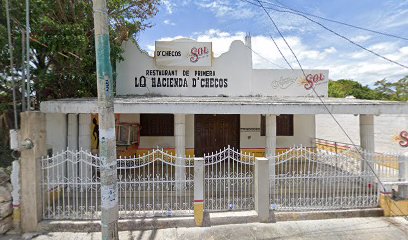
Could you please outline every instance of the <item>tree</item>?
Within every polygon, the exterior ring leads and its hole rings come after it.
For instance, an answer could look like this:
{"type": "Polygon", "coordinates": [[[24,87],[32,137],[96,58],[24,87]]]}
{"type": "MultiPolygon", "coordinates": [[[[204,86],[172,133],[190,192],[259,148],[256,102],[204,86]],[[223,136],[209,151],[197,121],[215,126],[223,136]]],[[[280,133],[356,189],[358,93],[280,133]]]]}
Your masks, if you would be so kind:
{"type": "MultiPolygon", "coordinates": [[[[74,1],[70,0],[30,0],[30,26],[31,30],[30,51],[32,53],[31,66],[32,91],[38,108],[39,101],[60,98],[87,97],[96,96],[96,75],[92,0],[86,0],[74,1]]],[[[137,33],[152,26],[148,20],[156,14],[159,0],[110,0],[108,4],[108,12],[110,20],[111,60],[113,65],[121,58],[121,51],[120,47],[123,41],[130,40],[135,41],[137,33]]],[[[10,0],[12,8],[11,14],[12,16],[14,52],[16,65],[15,74],[21,73],[21,29],[25,29],[25,1],[17,0],[10,0]]],[[[8,69],[8,58],[7,33],[2,24],[0,28],[0,67],[3,71],[0,75],[6,76],[8,69]]],[[[3,77],[0,90],[10,95],[10,86],[3,77]]],[[[3,5],[1,9],[0,21],[5,23],[5,10],[3,5]]]]}
{"type": "Polygon", "coordinates": [[[398,101],[408,101],[408,76],[405,76],[405,77],[401,79],[394,83],[388,82],[384,79],[376,82],[374,85],[376,87],[375,90],[381,93],[386,96],[386,99],[398,101]]]}
{"type": "MultiPolygon", "coordinates": [[[[34,107],[38,109],[40,101],[60,98],[95,97],[97,92],[96,87],[96,71],[92,0],[30,0],[30,27],[31,31],[30,50],[32,57],[30,61],[31,71],[32,96],[34,107]]],[[[110,22],[111,59],[114,73],[116,61],[121,59],[121,45],[123,41],[131,40],[136,42],[136,35],[141,31],[152,26],[147,20],[156,15],[159,0],[109,0],[108,5],[108,11],[110,22]]],[[[5,0],[0,0],[0,116],[3,122],[8,122],[7,126],[12,126],[9,118],[12,105],[12,91],[10,79],[10,74],[6,18],[5,0]]],[[[14,54],[14,68],[11,72],[15,75],[16,80],[21,81],[21,74],[23,69],[21,44],[22,38],[22,31],[25,27],[25,1],[19,0],[9,0],[12,30],[14,54]]],[[[0,160],[10,158],[10,151],[4,151],[8,132],[8,128],[0,132],[0,160]]],[[[21,88],[16,88],[17,97],[20,102],[21,88]]],[[[20,86],[22,82],[17,82],[16,86],[20,86]]]]}
{"type": "Polygon", "coordinates": [[[347,80],[343,79],[335,81],[329,81],[329,97],[334,97],[343,98],[347,96],[353,96],[360,99],[383,100],[404,101],[408,101],[408,76],[405,77],[395,82],[390,82],[384,79],[377,81],[374,85],[375,89],[372,89],[367,86],[363,86],[359,83],[355,81],[351,80],[347,80]]]}
{"type": "Polygon", "coordinates": [[[369,100],[377,99],[381,99],[382,97],[381,93],[375,91],[371,89],[367,86],[364,86],[357,82],[352,80],[342,79],[341,80],[333,81],[329,81],[329,97],[344,98],[348,96],[353,96],[359,99],[371,99],[369,100]]]}

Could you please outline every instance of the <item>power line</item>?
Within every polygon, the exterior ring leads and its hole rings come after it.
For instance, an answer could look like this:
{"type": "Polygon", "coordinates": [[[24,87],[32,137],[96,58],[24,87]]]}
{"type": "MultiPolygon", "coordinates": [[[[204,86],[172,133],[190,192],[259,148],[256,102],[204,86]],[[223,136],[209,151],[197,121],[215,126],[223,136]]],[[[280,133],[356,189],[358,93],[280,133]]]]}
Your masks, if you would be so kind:
{"type": "MultiPolygon", "coordinates": [[[[316,15],[306,12],[291,8],[277,0],[276,0],[280,5],[265,1],[261,1],[261,2],[266,3],[273,6],[281,8],[286,9],[309,16],[316,18],[317,18],[330,22],[334,23],[339,24],[353,28],[366,31],[385,36],[399,39],[403,40],[408,41],[408,38],[402,36],[398,36],[394,34],[382,32],[375,30],[347,23],[336,20],[331,19],[316,15]]],[[[250,1],[246,0],[240,0],[245,2],[250,3],[250,1]]],[[[267,9],[272,9],[269,7],[264,7],[267,9]]]]}
{"type": "Polygon", "coordinates": [[[270,37],[274,43],[280,54],[283,58],[290,68],[291,69],[293,70],[293,68],[284,55],[277,44],[272,35],[270,35],[270,37]]]}
{"type": "Polygon", "coordinates": [[[245,46],[258,56],[262,58],[267,61],[273,65],[282,69],[286,69],[286,68],[279,65],[271,61],[265,57],[261,55],[255,51],[250,47],[246,45],[245,46]]]}
{"type": "MultiPolygon", "coordinates": [[[[404,68],[408,69],[408,66],[400,63],[384,56],[359,44],[344,36],[327,27],[319,22],[316,21],[300,13],[293,12],[291,11],[281,10],[274,8],[268,8],[271,10],[284,13],[288,13],[293,14],[304,17],[308,20],[317,24],[323,28],[339,37],[344,39],[352,44],[357,46],[362,49],[369,52],[374,55],[387,61],[397,65],[404,68]]],[[[264,8],[263,6],[260,1],[257,0],[260,5],[258,5],[252,2],[245,0],[241,0],[256,6],[263,7],[263,8],[267,13],[266,8],[264,8]]],[[[275,26],[276,28],[276,23],[272,20],[275,26]]],[[[270,17],[269,12],[268,15],[270,17]]]]}
{"type": "MultiPolygon", "coordinates": [[[[275,27],[275,28],[286,44],[292,53],[293,53],[293,51],[289,44],[287,42],[283,35],[280,31],[275,22],[272,18],[269,13],[263,6],[259,1],[260,0],[257,0],[258,2],[261,6],[272,22],[275,27]]],[[[276,44],[274,40],[273,40],[276,46],[283,57],[292,70],[293,70],[292,66],[289,63],[280,50],[277,44],[276,44]]],[[[296,55],[294,55],[295,57],[296,59],[296,55]]]]}
{"type": "MultiPolygon", "coordinates": [[[[356,149],[364,162],[366,162],[367,166],[369,166],[370,170],[374,175],[385,192],[386,191],[385,186],[382,182],[379,177],[376,173],[371,165],[363,155],[354,142],[342,126],[337,120],[325,103],[322,98],[318,94],[315,89],[313,85],[311,89],[312,89],[314,93],[318,98],[324,107],[340,128],[356,149]]],[[[259,0],[257,0],[260,5],[267,14],[278,32],[279,32],[282,38],[285,39],[283,35],[281,33],[279,29],[270,15],[268,11],[267,11],[259,0]]],[[[305,78],[306,78],[306,75],[302,66],[296,55],[293,51],[291,51],[295,58],[305,78]]],[[[402,212],[400,208],[394,203],[397,208],[400,212],[402,212]]],[[[289,48],[290,50],[291,48],[288,44],[286,40],[285,42],[289,48]]]]}

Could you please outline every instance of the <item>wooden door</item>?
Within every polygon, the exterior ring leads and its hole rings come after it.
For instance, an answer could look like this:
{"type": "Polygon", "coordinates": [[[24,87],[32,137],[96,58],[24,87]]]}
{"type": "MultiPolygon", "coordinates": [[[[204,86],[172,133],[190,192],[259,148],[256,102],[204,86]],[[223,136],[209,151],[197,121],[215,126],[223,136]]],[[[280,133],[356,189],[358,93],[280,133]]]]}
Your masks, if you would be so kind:
{"type": "Polygon", "coordinates": [[[240,145],[240,115],[195,115],[195,132],[194,136],[195,150],[195,156],[200,157],[205,154],[209,154],[214,153],[225,147],[229,145],[235,149],[239,149],[240,145]]]}

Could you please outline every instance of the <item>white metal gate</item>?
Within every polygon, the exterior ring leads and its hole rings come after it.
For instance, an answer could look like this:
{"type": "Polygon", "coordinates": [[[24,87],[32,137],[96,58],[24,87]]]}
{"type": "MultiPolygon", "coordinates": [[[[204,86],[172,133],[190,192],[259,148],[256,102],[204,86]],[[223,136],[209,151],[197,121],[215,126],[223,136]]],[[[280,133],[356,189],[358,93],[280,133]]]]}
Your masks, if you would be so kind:
{"type": "Polygon", "coordinates": [[[242,153],[228,146],[227,148],[209,156],[204,156],[205,164],[204,190],[205,194],[205,207],[206,211],[246,210],[254,210],[254,166],[255,156],[243,153],[242,153]]]}
{"type": "Polygon", "coordinates": [[[270,180],[271,186],[270,192],[271,208],[276,210],[287,211],[312,210],[337,209],[376,207],[378,204],[378,191],[374,173],[368,168],[364,167],[361,159],[339,154],[332,154],[314,149],[309,149],[301,147],[295,147],[282,154],[275,156],[270,163],[275,164],[275,172],[272,172],[270,180]]]}
{"type": "MultiPolygon", "coordinates": [[[[193,214],[193,158],[178,158],[167,153],[162,150],[154,150],[147,155],[131,158],[119,158],[117,164],[118,174],[119,218],[131,218],[151,216],[162,216],[185,215],[193,214]]],[[[100,219],[100,182],[99,171],[100,161],[98,157],[84,151],[68,151],[48,157],[42,158],[43,219],[100,219]]]]}

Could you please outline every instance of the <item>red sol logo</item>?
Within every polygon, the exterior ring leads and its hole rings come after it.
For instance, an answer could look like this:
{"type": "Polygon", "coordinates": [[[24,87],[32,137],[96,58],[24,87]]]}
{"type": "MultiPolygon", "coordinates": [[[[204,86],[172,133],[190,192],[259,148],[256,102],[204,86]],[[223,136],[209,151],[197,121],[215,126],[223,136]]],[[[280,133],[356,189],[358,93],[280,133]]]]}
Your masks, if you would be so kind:
{"type": "Polygon", "coordinates": [[[309,74],[306,76],[306,80],[307,82],[304,86],[306,90],[310,90],[311,89],[319,82],[320,82],[324,81],[325,77],[322,73],[318,74],[313,74],[315,75],[309,74]]]}
{"type": "Polygon", "coordinates": [[[207,57],[209,56],[209,52],[207,47],[201,47],[199,48],[193,47],[190,52],[191,54],[190,61],[194,63],[198,61],[200,58],[207,57]]]}
{"type": "Polygon", "coordinates": [[[406,131],[402,131],[400,134],[400,138],[402,138],[401,142],[400,140],[399,142],[400,146],[404,147],[408,147],[408,132],[406,131]]]}
{"type": "Polygon", "coordinates": [[[401,147],[408,147],[408,132],[406,131],[401,131],[400,134],[393,137],[394,141],[398,142],[401,147]]]}

